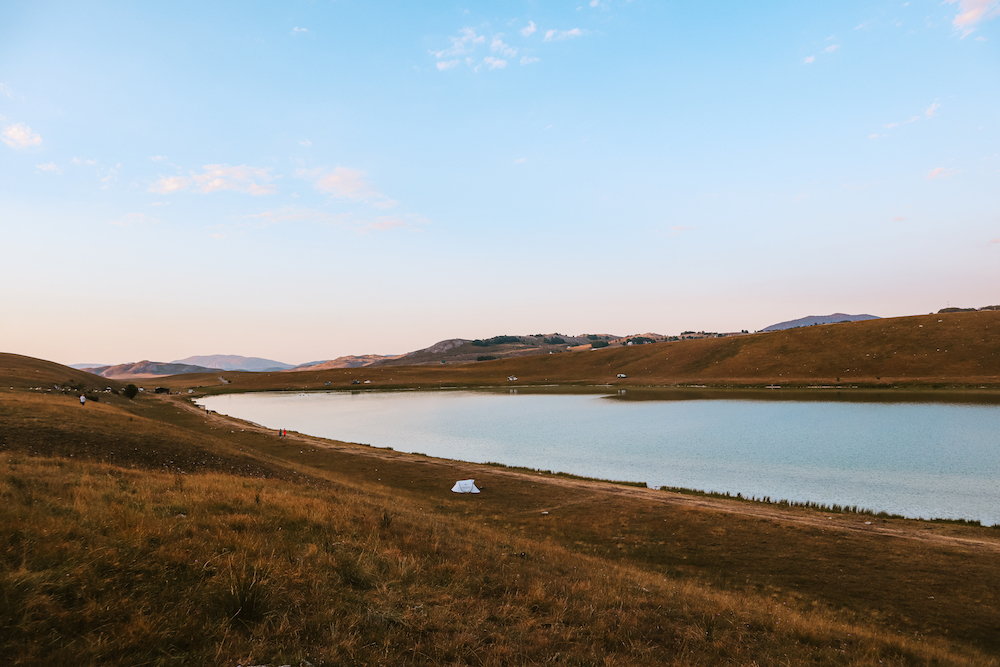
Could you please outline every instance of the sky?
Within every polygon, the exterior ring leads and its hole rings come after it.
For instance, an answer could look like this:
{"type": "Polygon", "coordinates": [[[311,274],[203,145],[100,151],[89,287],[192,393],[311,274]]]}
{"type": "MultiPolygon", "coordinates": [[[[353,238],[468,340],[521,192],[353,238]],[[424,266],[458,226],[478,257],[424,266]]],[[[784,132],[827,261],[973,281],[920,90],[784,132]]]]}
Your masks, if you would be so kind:
{"type": "Polygon", "coordinates": [[[135,3],[5,0],[0,16],[0,350],[67,363],[168,361],[201,354],[237,354],[300,363],[345,355],[404,353],[447,339],[558,332],[566,334],[757,330],[781,320],[840,312],[891,317],[1000,303],[1000,0],[685,3],[647,0],[527,1],[412,3],[351,0],[135,3]]]}

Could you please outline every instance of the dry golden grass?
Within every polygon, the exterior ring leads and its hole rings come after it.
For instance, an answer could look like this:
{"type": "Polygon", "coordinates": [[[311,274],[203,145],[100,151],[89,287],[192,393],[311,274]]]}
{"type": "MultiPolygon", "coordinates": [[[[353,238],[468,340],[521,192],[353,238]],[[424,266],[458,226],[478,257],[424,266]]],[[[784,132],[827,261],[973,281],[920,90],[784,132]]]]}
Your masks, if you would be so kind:
{"type": "Polygon", "coordinates": [[[321,489],[286,482],[207,474],[190,476],[7,453],[0,455],[0,652],[14,665],[299,664],[497,665],[551,663],[577,665],[911,665],[915,664],[996,665],[996,661],[945,642],[853,625],[831,612],[798,610],[764,596],[715,591],[622,564],[572,553],[557,544],[529,539],[399,502],[391,495],[343,486],[321,489]]]}
{"type": "MultiPolygon", "coordinates": [[[[0,654],[13,664],[295,664],[304,658],[315,664],[623,664],[763,665],[996,664],[1000,649],[1000,539],[995,529],[889,520],[864,528],[848,515],[829,520],[809,510],[784,509],[577,481],[407,455],[295,435],[280,440],[266,430],[194,409],[176,397],[141,396],[133,402],[109,393],[81,408],[73,395],[35,390],[38,375],[53,380],[66,374],[64,367],[13,355],[0,355],[0,420],[0,654]],[[454,478],[479,478],[489,491],[474,499],[447,493],[454,478]]],[[[438,368],[385,369],[400,381],[464,376],[490,384],[490,364],[475,364],[438,376],[438,368]]],[[[534,360],[578,374],[572,354],[534,360]]],[[[668,347],[646,346],[611,352],[624,355],[659,354],[668,347]]]]}

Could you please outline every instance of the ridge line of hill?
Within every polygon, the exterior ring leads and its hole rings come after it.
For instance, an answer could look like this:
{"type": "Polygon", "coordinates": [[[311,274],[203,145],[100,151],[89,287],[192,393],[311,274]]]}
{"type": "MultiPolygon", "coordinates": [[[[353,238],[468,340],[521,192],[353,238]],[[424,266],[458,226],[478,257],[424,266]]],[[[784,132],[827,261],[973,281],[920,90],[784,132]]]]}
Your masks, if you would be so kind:
{"type": "Polygon", "coordinates": [[[1000,387],[1000,311],[978,311],[870,320],[719,338],[704,338],[595,349],[564,350],[553,354],[508,357],[476,363],[346,368],[288,373],[224,373],[225,384],[217,372],[162,378],[157,382],[176,389],[243,391],[274,389],[344,388],[359,383],[367,388],[568,384],[584,384],[628,387],[688,385],[722,387],[894,387],[1000,387]]]}

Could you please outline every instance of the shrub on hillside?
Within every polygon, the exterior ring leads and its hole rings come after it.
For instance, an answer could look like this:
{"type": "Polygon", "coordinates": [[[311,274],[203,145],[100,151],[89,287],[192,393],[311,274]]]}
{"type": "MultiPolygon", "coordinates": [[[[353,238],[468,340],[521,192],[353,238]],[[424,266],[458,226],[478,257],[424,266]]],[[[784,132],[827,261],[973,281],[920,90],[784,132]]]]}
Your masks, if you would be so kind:
{"type": "Polygon", "coordinates": [[[136,385],[130,383],[124,388],[123,392],[125,396],[129,399],[134,399],[138,395],[139,391],[136,385]]]}
{"type": "Polygon", "coordinates": [[[477,339],[470,342],[474,346],[484,347],[504,344],[521,343],[521,339],[515,336],[502,335],[500,336],[496,336],[485,340],[477,339]]]}

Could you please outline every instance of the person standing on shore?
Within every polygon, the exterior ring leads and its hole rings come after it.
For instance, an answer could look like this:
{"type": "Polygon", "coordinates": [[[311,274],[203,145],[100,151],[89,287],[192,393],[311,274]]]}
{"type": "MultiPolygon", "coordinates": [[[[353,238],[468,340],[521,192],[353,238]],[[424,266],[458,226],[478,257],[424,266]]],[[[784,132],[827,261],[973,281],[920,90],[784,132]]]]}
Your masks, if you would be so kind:
{"type": "Polygon", "coordinates": [[[81,405],[85,405],[86,401],[86,396],[81,394],[80,397],[80,403],[81,405]]]}

